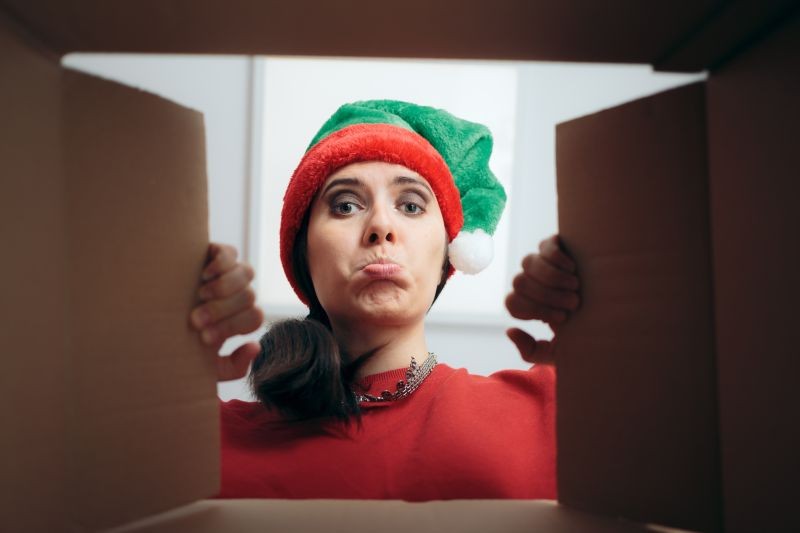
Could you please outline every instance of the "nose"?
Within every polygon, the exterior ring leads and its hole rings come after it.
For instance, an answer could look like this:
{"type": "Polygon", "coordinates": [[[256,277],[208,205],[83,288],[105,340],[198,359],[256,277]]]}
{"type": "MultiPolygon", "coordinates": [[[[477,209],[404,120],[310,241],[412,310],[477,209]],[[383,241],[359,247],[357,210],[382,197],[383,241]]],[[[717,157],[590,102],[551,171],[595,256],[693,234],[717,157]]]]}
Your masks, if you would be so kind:
{"type": "Polygon", "coordinates": [[[381,244],[385,242],[395,243],[396,239],[396,231],[393,227],[391,215],[386,208],[379,206],[374,207],[366,225],[364,235],[365,244],[370,245],[381,244]]]}

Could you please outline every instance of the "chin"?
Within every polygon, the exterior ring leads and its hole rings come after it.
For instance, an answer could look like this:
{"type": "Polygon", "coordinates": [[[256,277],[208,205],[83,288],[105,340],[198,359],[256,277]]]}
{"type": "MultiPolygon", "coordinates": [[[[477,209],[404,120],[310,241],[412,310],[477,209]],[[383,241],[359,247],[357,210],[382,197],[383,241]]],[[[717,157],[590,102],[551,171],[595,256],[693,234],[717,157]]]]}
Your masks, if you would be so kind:
{"type": "MultiPolygon", "coordinates": [[[[390,325],[408,322],[419,314],[415,309],[419,301],[406,291],[396,287],[377,287],[373,285],[360,293],[353,307],[358,320],[365,320],[372,323],[390,325]]],[[[424,312],[420,315],[425,317],[424,312]]]]}
{"type": "Polygon", "coordinates": [[[337,317],[337,321],[342,321],[353,325],[368,324],[372,326],[396,326],[419,320],[423,320],[428,309],[422,302],[431,301],[433,297],[418,291],[410,291],[407,287],[387,281],[376,281],[360,287],[356,290],[350,290],[326,297],[326,302],[336,302],[336,305],[327,306],[323,302],[323,307],[331,318],[337,317]]]}

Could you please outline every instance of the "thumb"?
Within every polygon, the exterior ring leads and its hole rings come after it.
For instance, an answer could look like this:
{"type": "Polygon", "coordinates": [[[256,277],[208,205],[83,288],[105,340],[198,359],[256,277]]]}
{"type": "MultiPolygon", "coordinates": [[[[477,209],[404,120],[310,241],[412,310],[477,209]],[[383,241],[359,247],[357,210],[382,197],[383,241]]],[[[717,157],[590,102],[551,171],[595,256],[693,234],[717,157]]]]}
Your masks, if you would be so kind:
{"type": "Polygon", "coordinates": [[[254,342],[250,342],[239,347],[228,356],[224,357],[221,356],[217,358],[217,367],[218,381],[227,381],[239,379],[245,376],[253,359],[259,354],[261,348],[259,344],[254,342]]]}
{"type": "Polygon", "coordinates": [[[517,347],[523,360],[533,364],[553,364],[552,343],[543,339],[538,341],[526,332],[518,328],[511,328],[506,331],[507,336],[517,347]]]}

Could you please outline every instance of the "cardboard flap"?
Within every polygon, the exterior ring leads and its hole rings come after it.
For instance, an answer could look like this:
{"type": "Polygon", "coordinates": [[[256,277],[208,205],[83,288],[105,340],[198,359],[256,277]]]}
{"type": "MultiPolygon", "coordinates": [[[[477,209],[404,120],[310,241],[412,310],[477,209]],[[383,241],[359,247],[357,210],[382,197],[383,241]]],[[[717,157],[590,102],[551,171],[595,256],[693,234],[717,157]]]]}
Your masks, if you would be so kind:
{"type": "Polygon", "coordinates": [[[722,3],[702,25],[687,34],[683,40],[655,63],[655,68],[661,70],[679,70],[688,72],[715,68],[779,25],[798,8],[798,0],[741,0],[722,3]]]}
{"type": "Polygon", "coordinates": [[[800,329],[797,324],[800,281],[797,270],[800,263],[800,160],[798,153],[800,114],[800,15],[714,75],[709,82],[709,165],[711,173],[711,194],[718,357],[721,435],[726,531],[737,533],[756,531],[800,531],[800,514],[796,511],[797,475],[800,470],[800,401],[797,394],[800,375],[800,329]]]}
{"type": "MultiPolygon", "coordinates": [[[[518,533],[544,532],[551,533],[585,532],[598,533],[644,533],[655,531],[646,525],[585,513],[548,501],[516,500],[459,500],[412,503],[400,501],[314,500],[270,500],[240,499],[203,501],[128,525],[108,533],[172,533],[176,532],[213,533],[221,532],[256,533],[303,531],[330,531],[402,533],[407,532],[411,523],[416,533],[465,532],[483,533],[487,532],[518,533]]],[[[680,533],[675,529],[657,528],[663,533],[680,533]]]]}
{"type": "Polygon", "coordinates": [[[718,528],[720,515],[715,365],[712,320],[704,92],[702,83],[679,88],[557,126],[557,180],[560,235],[580,267],[582,306],[558,332],[558,480],[560,501],[576,507],[613,516],[706,531],[718,528]]]}
{"type": "Polygon", "coordinates": [[[68,366],[70,382],[68,429],[68,495],[76,526],[93,529],[117,524],[214,494],[218,491],[219,444],[214,355],[202,346],[188,322],[208,244],[203,116],[150,94],[75,72],[63,72],[62,136],[66,174],[66,205],[68,300],[68,366]]]}
{"type": "Polygon", "coordinates": [[[1,0],[38,35],[63,53],[76,51],[251,54],[524,59],[637,63],[653,63],[716,10],[721,0],[698,0],[680,3],[621,0],[606,3],[511,0],[470,0],[452,1],[406,0],[401,5],[371,0],[351,0],[345,3],[313,0],[295,0],[291,2],[263,2],[248,0],[162,0],[145,3],[137,0],[69,0],[1,0]],[[386,38],[389,32],[400,32],[401,38],[386,38]]]}
{"type": "Polygon", "coordinates": [[[0,160],[0,238],[3,248],[0,266],[0,346],[3,368],[0,377],[0,434],[0,525],[7,531],[56,531],[60,529],[64,512],[63,487],[64,400],[70,396],[64,379],[66,364],[63,347],[64,323],[64,273],[63,188],[59,126],[61,69],[58,65],[33,49],[0,13],[0,160]]]}

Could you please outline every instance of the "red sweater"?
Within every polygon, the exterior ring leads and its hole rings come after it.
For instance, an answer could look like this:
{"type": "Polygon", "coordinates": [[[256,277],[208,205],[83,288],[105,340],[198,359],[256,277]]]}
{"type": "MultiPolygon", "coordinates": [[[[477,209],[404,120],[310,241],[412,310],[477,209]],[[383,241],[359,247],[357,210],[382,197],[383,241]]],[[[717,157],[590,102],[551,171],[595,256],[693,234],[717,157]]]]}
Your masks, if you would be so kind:
{"type": "MultiPolygon", "coordinates": [[[[555,458],[555,372],[551,367],[538,365],[529,370],[504,370],[485,378],[440,363],[411,396],[393,403],[362,403],[362,425],[314,421],[289,423],[257,402],[221,401],[222,441],[221,498],[303,498],[432,500],[481,498],[552,499],[556,497],[555,458]]],[[[394,384],[404,376],[405,368],[368,376],[360,383],[376,396],[384,389],[394,390],[394,384]]]]}

